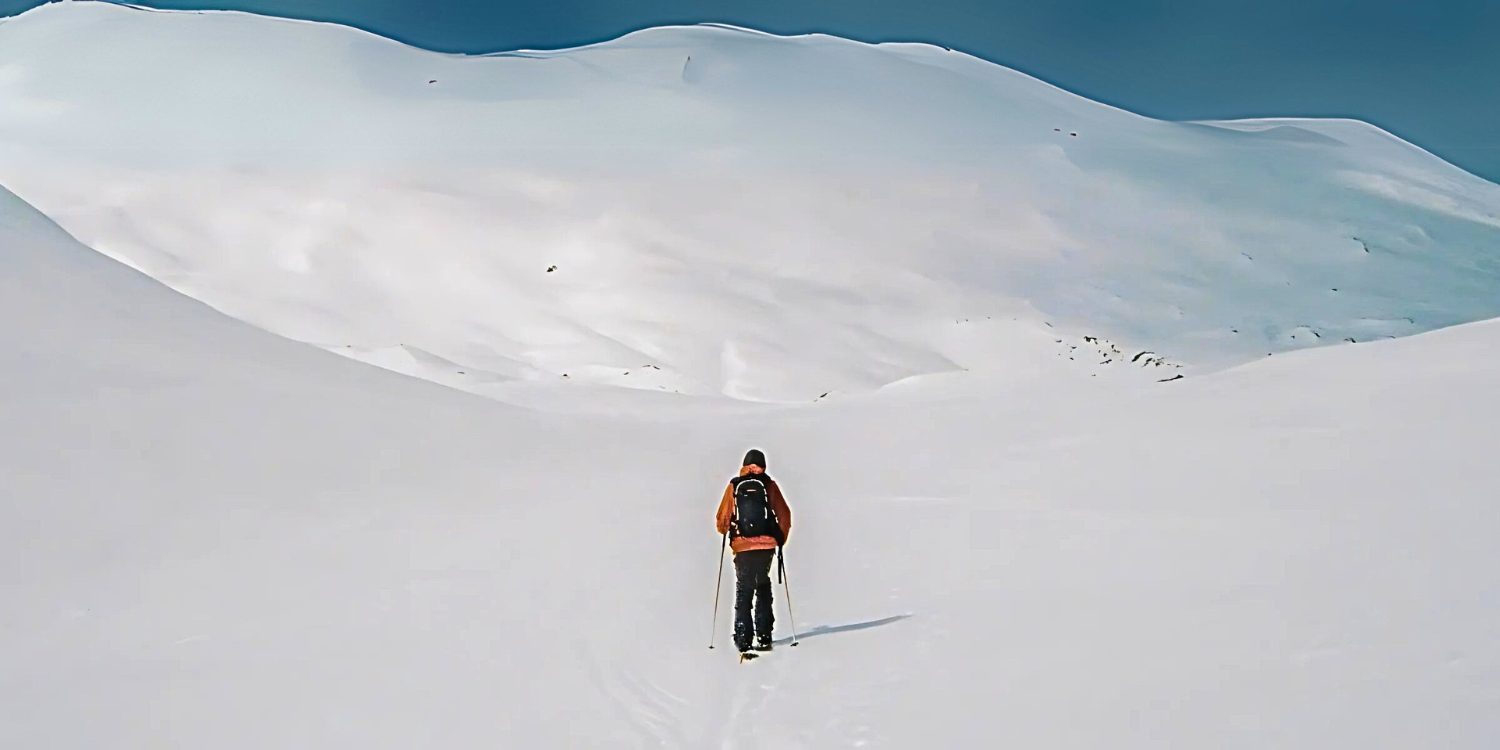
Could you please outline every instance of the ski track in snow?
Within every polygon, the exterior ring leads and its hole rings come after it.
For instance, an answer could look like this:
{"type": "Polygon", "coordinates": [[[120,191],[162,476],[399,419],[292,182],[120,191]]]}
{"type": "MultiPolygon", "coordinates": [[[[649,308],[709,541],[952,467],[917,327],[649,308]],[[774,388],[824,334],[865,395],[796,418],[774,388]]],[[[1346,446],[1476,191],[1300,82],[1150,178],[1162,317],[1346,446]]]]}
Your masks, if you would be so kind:
{"type": "Polygon", "coordinates": [[[661,692],[648,683],[644,686],[628,672],[611,670],[607,673],[597,657],[587,652],[587,647],[580,647],[580,655],[589,665],[595,687],[609,699],[621,720],[635,729],[645,745],[659,747],[691,747],[678,729],[681,723],[674,708],[663,703],[652,691],[661,692]]]}

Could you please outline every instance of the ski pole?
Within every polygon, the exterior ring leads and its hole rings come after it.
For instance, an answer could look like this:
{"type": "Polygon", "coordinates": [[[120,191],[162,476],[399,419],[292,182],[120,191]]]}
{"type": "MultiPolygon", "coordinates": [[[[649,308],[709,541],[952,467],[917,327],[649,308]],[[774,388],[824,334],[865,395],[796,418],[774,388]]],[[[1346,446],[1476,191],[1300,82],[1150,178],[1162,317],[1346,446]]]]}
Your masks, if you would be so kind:
{"type": "Polygon", "coordinates": [[[793,647],[799,645],[796,629],[789,583],[789,578],[785,571],[784,557],[780,547],[778,547],[778,575],[781,579],[785,590],[788,608],[788,614],[792,632],[792,641],[790,645],[793,647]]]}
{"type": "Polygon", "coordinates": [[[716,636],[716,630],[717,618],[722,582],[723,563],[728,532],[726,531],[721,541],[721,552],[719,560],[718,575],[716,582],[716,590],[714,602],[714,610],[709,649],[714,649],[714,640],[716,636]]]}

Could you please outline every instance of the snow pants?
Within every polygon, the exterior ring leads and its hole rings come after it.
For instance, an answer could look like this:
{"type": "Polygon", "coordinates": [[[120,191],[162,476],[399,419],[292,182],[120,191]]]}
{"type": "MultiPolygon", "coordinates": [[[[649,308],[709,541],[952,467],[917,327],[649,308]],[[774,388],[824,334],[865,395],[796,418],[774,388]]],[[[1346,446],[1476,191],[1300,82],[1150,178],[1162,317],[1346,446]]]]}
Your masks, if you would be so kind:
{"type": "Polygon", "coordinates": [[[736,577],[734,644],[739,651],[749,650],[753,639],[758,633],[760,640],[768,642],[772,639],[774,619],[771,567],[776,549],[762,550],[749,550],[736,554],[734,558],[736,577]]]}

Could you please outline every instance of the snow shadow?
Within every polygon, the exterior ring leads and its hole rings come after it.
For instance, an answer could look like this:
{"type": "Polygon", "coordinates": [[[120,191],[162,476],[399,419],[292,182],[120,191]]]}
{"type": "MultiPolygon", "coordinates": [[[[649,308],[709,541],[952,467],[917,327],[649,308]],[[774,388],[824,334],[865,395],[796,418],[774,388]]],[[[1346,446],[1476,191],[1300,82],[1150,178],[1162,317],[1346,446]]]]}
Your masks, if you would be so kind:
{"type": "MultiPolygon", "coordinates": [[[[894,623],[915,616],[908,613],[868,621],[841,625],[824,625],[815,627],[805,632],[797,634],[799,641],[824,635],[856,631],[878,627],[894,623]]],[[[791,643],[792,639],[788,637],[774,641],[777,646],[791,643]]]]}

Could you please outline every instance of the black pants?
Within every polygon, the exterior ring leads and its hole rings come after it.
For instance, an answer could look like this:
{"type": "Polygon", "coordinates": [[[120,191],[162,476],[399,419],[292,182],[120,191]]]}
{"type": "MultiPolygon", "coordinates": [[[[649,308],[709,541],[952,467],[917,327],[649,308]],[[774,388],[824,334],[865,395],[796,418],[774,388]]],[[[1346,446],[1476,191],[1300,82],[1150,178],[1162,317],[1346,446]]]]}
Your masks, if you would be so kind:
{"type": "Polygon", "coordinates": [[[774,617],[771,571],[775,550],[748,550],[737,554],[734,559],[736,579],[734,642],[739,651],[747,650],[751,645],[752,637],[758,635],[760,640],[770,642],[773,633],[774,617]]]}

